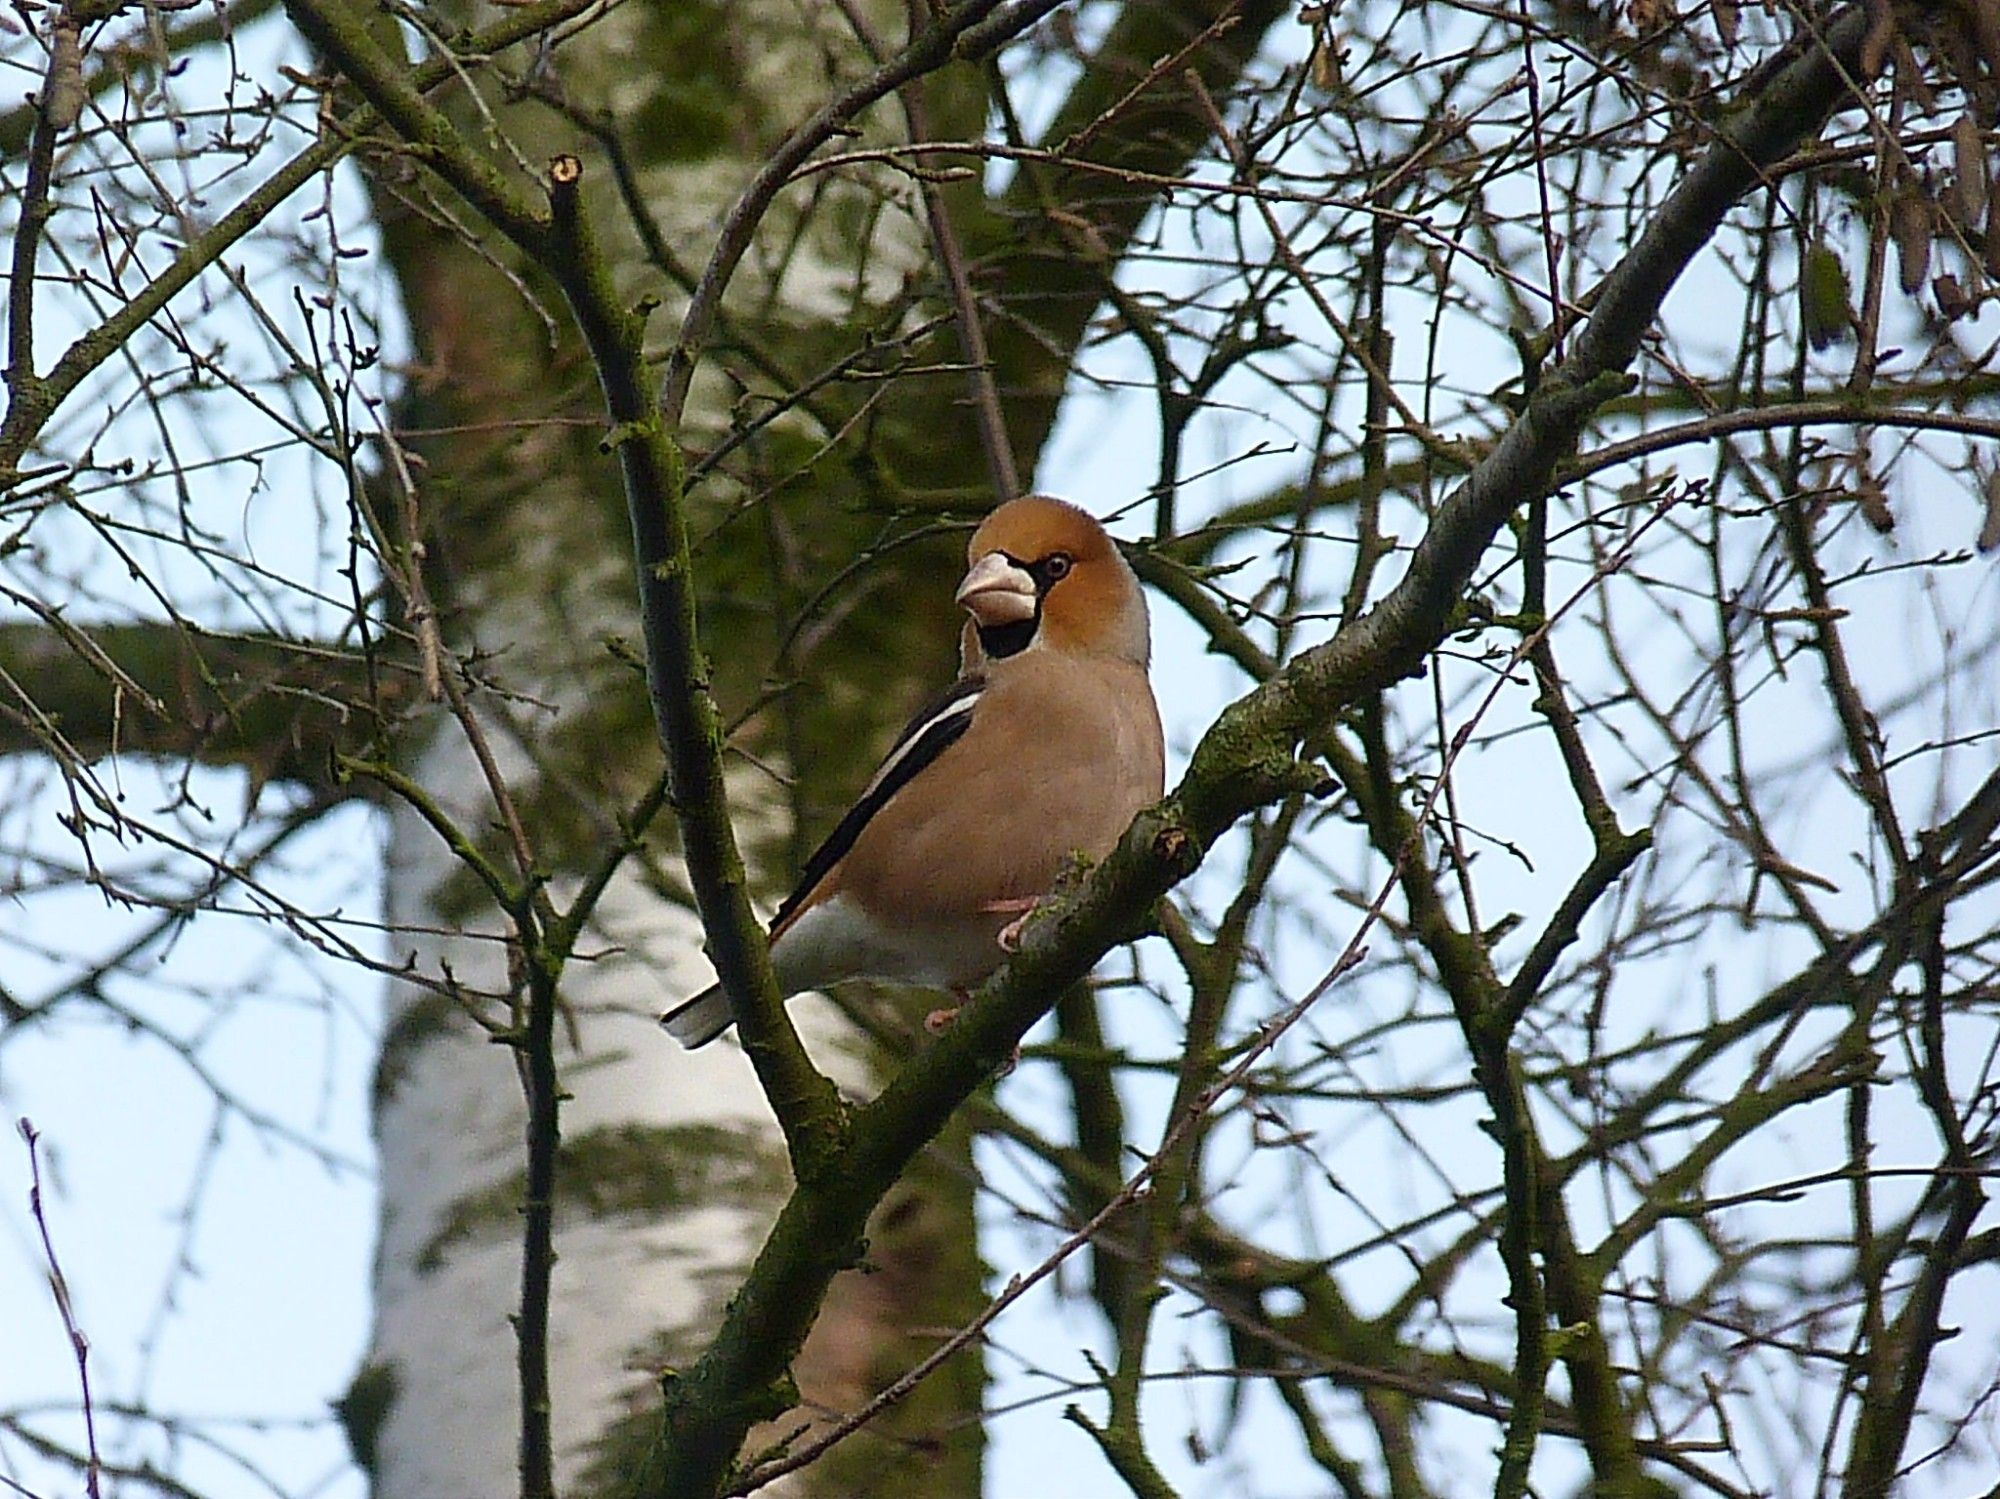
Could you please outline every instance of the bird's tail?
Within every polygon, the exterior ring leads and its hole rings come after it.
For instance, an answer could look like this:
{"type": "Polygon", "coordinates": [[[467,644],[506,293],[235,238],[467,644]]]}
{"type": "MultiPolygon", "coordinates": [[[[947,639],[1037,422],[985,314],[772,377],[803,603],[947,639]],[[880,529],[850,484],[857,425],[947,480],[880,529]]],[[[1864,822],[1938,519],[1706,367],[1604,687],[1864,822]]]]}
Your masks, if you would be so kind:
{"type": "Polygon", "coordinates": [[[718,983],[665,1013],[659,1023],[685,1048],[691,1050],[708,1044],[720,1036],[736,1022],[730,1000],[718,983]]]}

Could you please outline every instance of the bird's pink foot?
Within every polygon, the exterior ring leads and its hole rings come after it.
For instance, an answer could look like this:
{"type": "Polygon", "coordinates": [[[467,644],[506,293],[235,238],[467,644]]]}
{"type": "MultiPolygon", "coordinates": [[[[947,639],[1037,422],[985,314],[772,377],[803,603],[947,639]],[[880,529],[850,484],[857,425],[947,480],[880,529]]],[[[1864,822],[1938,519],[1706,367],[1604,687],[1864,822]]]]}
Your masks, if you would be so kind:
{"type": "MultiPolygon", "coordinates": [[[[923,1022],[926,1031],[932,1035],[939,1035],[953,1022],[963,1007],[971,998],[969,990],[962,988],[954,988],[950,991],[960,1003],[950,1007],[933,1010],[926,1015],[923,1022]]],[[[1021,1053],[1018,1044],[994,1074],[995,1081],[1010,1075],[1019,1064],[1021,1053]]]]}
{"type": "Polygon", "coordinates": [[[997,943],[1002,950],[1010,954],[1018,950],[1021,936],[1038,902],[1034,896],[991,901],[979,908],[990,914],[1015,914],[1016,918],[1001,929],[996,938],[997,943]]]}
{"type": "Polygon", "coordinates": [[[970,1001],[970,991],[963,987],[954,986],[949,991],[959,1003],[952,1006],[931,1011],[923,1018],[924,1029],[931,1035],[939,1034],[950,1025],[964,1005],[970,1001]]]}

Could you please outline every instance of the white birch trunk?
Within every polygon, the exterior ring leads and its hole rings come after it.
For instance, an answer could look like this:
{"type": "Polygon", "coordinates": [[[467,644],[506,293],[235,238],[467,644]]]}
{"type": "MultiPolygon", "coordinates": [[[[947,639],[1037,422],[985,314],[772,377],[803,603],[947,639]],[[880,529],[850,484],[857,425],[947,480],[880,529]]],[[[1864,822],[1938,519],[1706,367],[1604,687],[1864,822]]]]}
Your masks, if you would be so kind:
{"type": "MultiPolygon", "coordinates": [[[[694,916],[643,881],[635,862],[611,886],[561,985],[579,1044],[562,1037],[564,1175],[559,1179],[551,1386],[560,1479],[564,1492],[594,1489],[594,1461],[617,1467],[620,1438],[650,1433],[657,1370],[695,1355],[714,1327],[788,1187],[788,1171],[764,1098],[735,1044],[684,1054],[654,1023],[662,1009],[711,978],[694,916]]],[[[516,1490],[517,1352],[510,1318],[520,1299],[524,1106],[512,1059],[434,989],[398,984],[377,1081],[381,1226],[372,1352],[343,1409],[379,1499],[494,1499],[516,1490]]],[[[492,652],[482,671],[545,704],[554,716],[517,707],[507,710],[529,739],[570,732],[611,697],[634,687],[601,645],[606,633],[637,639],[628,551],[621,528],[585,508],[559,466],[508,502],[506,575],[473,577],[464,633],[492,652]]],[[[829,57],[850,75],[862,64],[834,8],[758,2],[707,13],[727,33],[740,119],[759,123],[707,160],[664,162],[650,170],[654,207],[680,254],[698,266],[729,197],[757,166],[761,147],[825,87],[829,57]]],[[[488,903],[468,900],[464,875],[436,832],[405,807],[394,813],[388,854],[388,908],[413,972],[434,983],[447,974],[486,1015],[503,1014],[508,978],[501,922],[488,903]]],[[[854,318],[857,291],[893,288],[924,254],[919,223],[903,213],[873,215],[867,236],[837,231],[828,214],[796,245],[787,238],[808,194],[795,195],[770,223],[769,254],[751,256],[737,289],[765,323],[854,318]]],[[[662,85],[646,28],[658,21],[617,13],[558,54],[569,96],[639,118],[662,85]]],[[[481,837],[495,820],[492,803],[461,732],[444,721],[411,769],[461,828],[481,837]]],[[[432,340],[463,362],[444,375],[478,391],[480,309],[412,308],[440,325],[432,340]]],[[[860,1396],[870,1358],[850,1353],[831,1362],[850,1374],[814,1393],[842,1402],[860,1396]]],[[[657,764],[623,719],[604,752],[617,765],[657,764]]],[[[669,297],[654,334],[667,337],[675,317],[671,288],[643,266],[630,266],[627,283],[669,297]]],[[[801,1007],[821,1059],[838,1052],[831,1009],[801,1007]]],[[[515,753],[506,772],[532,792],[541,756],[515,753]]],[[[723,431],[731,391],[714,381],[706,426],[723,431]]],[[[885,36],[900,35],[901,3],[870,6],[885,36]]],[[[615,223],[608,182],[598,183],[599,224],[615,223]]],[[[577,869],[591,850],[572,850],[557,866],[577,869]]],[[[571,894],[559,876],[552,890],[560,906],[571,894]]]]}
{"type": "MultiPolygon", "coordinates": [[[[560,1479],[568,1492],[596,1452],[608,1418],[647,1409],[655,1371],[697,1352],[767,1227],[788,1178],[783,1153],[742,1052],[727,1043],[684,1054],[654,1024],[662,1005],[708,981],[694,918],[626,878],[608,891],[594,932],[621,955],[573,966],[563,986],[582,1046],[562,1045],[564,1155],[576,1163],[559,1208],[550,1358],[560,1479]]],[[[391,1034],[377,1116],[383,1205],[372,1365],[394,1370],[394,1399],[376,1441],[376,1495],[479,1499],[514,1489],[518,1400],[511,1315],[519,1305],[524,1111],[510,1053],[463,1023],[439,1024],[450,1002],[406,986],[400,1027],[391,1034]]],[[[455,873],[449,853],[414,813],[397,813],[391,853],[395,916],[412,931],[443,924],[425,894],[455,873]]],[[[421,966],[448,968],[468,991],[505,991],[507,962],[499,943],[463,935],[432,939],[421,966]]],[[[476,786],[467,758],[446,742],[426,757],[427,784],[438,785],[448,767],[476,786]]],[[[476,802],[459,810],[476,823],[476,802]]]]}

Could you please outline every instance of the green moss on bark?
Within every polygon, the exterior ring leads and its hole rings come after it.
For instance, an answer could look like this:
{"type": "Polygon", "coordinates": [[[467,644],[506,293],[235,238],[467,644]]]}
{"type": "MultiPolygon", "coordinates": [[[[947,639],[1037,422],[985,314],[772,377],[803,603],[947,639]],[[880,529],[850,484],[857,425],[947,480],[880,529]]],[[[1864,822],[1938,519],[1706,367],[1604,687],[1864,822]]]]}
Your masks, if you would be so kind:
{"type": "MultiPolygon", "coordinates": [[[[745,1131],[697,1123],[679,1126],[624,1125],[581,1133],[563,1142],[557,1165],[557,1208],[560,1220],[581,1213],[597,1219],[621,1217],[652,1221],[693,1207],[765,1202],[781,1191],[787,1178],[783,1154],[745,1131]]],[[[460,1199],[418,1256],[418,1270],[428,1273],[440,1268],[455,1246],[518,1234],[525,1179],[518,1173],[460,1199]]]]}
{"type": "Polygon", "coordinates": [[[333,1403],[333,1409],[343,1429],[356,1464],[372,1478],[377,1470],[379,1434],[391,1411],[398,1391],[399,1377],[395,1364],[386,1362],[368,1362],[358,1370],[345,1394],[333,1403]]]}

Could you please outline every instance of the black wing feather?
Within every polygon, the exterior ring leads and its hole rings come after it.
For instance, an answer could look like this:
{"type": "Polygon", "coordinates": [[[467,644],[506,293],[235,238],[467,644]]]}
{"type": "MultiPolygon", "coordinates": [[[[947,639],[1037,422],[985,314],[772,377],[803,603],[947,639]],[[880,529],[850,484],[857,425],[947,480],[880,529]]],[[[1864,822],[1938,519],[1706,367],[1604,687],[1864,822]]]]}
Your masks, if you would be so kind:
{"type": "Polygon", "coordinates": [[[960,679],[928,702],[910,719],[853,806],[807,860],[798,882],[771,919],[773,930],[786,921],[830,870],[850,849],[871,818],[901,789],[932,763],[965,733],[985,679],[976,673],[960,679]]]}

